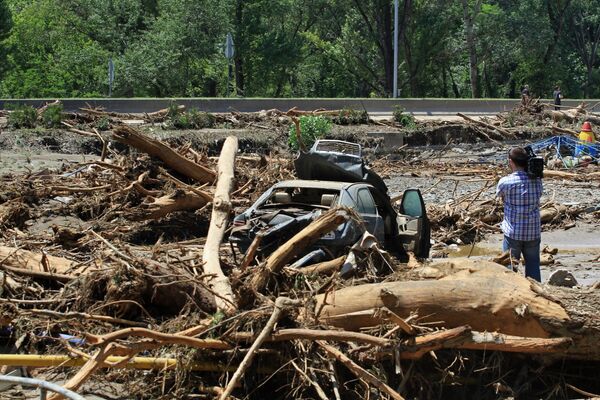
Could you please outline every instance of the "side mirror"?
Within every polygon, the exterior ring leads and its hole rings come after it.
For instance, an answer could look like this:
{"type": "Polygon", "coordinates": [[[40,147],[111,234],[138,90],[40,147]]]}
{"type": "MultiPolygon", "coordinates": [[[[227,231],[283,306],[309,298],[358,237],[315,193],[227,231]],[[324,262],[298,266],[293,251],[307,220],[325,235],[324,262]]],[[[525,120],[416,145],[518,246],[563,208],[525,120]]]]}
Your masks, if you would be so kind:
{"type": "Polygon", "coordinates": [[[407,189],[404,193],[402,199],[400,210],[401,214],[417,218],[422,218],[425,214],[424,205],[422,197],[420,191],[417,189],[407,189]]]}

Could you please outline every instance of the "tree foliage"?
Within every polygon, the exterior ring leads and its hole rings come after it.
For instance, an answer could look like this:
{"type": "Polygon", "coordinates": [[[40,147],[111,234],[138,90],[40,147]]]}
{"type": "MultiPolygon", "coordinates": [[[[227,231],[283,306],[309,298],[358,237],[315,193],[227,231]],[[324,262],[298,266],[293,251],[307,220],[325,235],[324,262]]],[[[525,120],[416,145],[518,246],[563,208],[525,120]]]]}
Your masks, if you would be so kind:
{"type": "MultiPolygon", "coordinates": [[[[0,0],[0,97],[81,97],[104,96],[108,93],[107,63],[111,58],[115,66],[114,96],[224,96],[229,92],[246,97],[389,97],[393,87],[393,0],[4,0],[0,0]],[[227,32],[233,35],[236,53],[230,62],[222,53],[227,32]],[[228,92],[229,65],[233,90],[228,92]]],[[[600,0],[399,0],[399,87],[402,97],[518,97],[522,86],[528,83],[534,95],[549,96],[555,85],[560,85],[566,97],[600,97],[600,61],[600,0]]]]}

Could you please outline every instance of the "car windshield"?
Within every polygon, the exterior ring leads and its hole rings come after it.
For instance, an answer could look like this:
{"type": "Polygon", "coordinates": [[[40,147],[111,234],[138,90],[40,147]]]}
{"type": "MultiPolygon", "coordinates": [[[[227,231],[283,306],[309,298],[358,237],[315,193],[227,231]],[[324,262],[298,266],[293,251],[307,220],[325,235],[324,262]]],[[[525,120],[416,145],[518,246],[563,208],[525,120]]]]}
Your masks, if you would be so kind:
{"type": "Polygon", "coordinates": [[[295,206],[308,207],[314,207],[327,209],[336,204],[339,197],[339,190],[322,188],[298,187],[280,187],[273,190],[272,194],[257,208],[271,208],[295,206]]]}

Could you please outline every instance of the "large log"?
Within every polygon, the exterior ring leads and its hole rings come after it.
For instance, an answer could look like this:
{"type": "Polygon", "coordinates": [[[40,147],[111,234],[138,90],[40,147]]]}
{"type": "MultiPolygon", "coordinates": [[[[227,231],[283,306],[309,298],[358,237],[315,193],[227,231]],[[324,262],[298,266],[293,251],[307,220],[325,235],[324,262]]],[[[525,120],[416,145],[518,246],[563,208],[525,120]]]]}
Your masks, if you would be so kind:
{"type": "Polygon", "coordinates": [[[572,123],[574,122],[582,116],[587,114],[587,110],[585,109],[585,105],[586,104],[582,103],[575,108],[571,109],[563,110],[547,110],[543,112],[543,116],[547,118],[547,117],[551,118],[556,123],[560,121],[565,120],[572,123]]]}
{"type": "Polygon", "coordinates": [[[179,189],[170,194],[156,198],[150,197],[133,213],[134,217],[138,219],[159,219],[173,212],[180,211],[194,211],[204,206],[213,199],[208,193],[197,194],[198,191],[194,192],[190,192],[179,189]]]}
{"type": "Polygon", "coordinates": [[[569,179],[573,180],[582,181],[600,180],[600,172],[582,173],[581,169],[576,173],[569,172],[556,170],[544,170],[544,178],[569,179]]]}
{"type": "Polygon", "coordinates": [[[219,295],[216,299],[216,304],[218,309],[230,314],[234,312],[236,308],[232,289],[229,280],[222,271],[220,264],[220,246],[225,232],[227,228],[231,207],[230,194],[233,188],[234,180],[234,169],[235,157],[238,146],[238,141],[236,137],[231,136],[226,139],[222,149],[218,163],[218,178],[215,192],[209,229],[203,253],[203,267],[205,274],[211,274],[212,278],[209,283],[213,291],[219,295]]]}
{"type": "MultiPolygon", "coordinates": [[[[362,285],[341,289],[331,293],[316,296],[316,309],[321,322],[351,330],[380,324],[382,320],[375,311],[384,306],[399,315],[407,315],[415,311],[421,316],[420,323],[435,323],[446,328],[454,328],[468,325],[481,332],[495,332],[522,337],[537,338],[568,337],[573,339],[573,345],[567,350],[568,354],[587,358],[600,359],[600,351],[595,344],[600,336],[600,313],[592,307],[582,310],[581,301],[569,301],[569,295],[561,292],[560,297],[548,294],[548,290],[561,290],[544,287],[499,265],[490,262],[465,259],[457,259],[452,261],[428,266],[422,269],[425,276],[432,279],[362,285]]],[[[590,292],[586,294],[590,305],[599,304],[600,292],[590,292]]]]}
{"type": "Polygon", "coordinates": [[[271,274],[277,273],[289,262],[296,256],[309,246],[317,241],[325,234],[335,229],[350,218],[348,211],[341,209],[332,209],[315,220],[272,253],[262,267],[256,271],[252,279],[251,284],[253,290],[259,292],[263,290],[267,284],[271,274]]]}
{"type": "Polygon", "coordinates": [[[201,183],[208,183],[212,184],[216,178],[216,173],[210,169],[182,156],[160,140],[149,138],[131,127],[122,125],[115,128],[113,134],[113,138],[118,141],[136,148],[152,156],[160,159],[167,165],[174,170],[201,183]]]}
{"type": "Polygon", "coordinates": [[[459,327],[443,330],[401,340],[397,349],[385,348],[375,356],[379,359],[397,357],[401,359],[418,359],[429,352],[441,349],[465,349],[489,351],[497,351],[530,354],[549,354],[564,353],[572,343],[572,338],[532,338],[512,336],[498,333],[480,332],[472,331],[468,325],[459,327]]]}
{"type": "Polygon", "coordinates": [[[19,274],[33,277],[53,279],[62,282],[67,282],[78,275],[78,263],[68,259],[54,256],[43,253],[37,253],[12,247],[0,246],[0,268],[6,270],[19,274]]]}

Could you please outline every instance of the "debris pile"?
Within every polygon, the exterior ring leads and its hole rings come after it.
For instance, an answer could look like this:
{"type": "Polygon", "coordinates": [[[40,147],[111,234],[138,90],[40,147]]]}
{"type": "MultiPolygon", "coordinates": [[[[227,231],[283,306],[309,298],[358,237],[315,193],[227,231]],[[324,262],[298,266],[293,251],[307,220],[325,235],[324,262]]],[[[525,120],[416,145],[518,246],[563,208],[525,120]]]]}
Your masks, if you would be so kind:
{"type": "MultiPolygon", "coordinates": [[[[44,170],[22,176],[3,176],[0,197],[1,336],[12,354],[0,355],[1,365],[44,367],[30,370],[31,375],[64,379],[66,388],[82,392],[99,391],[140,398],[366,398],[372,395],[396,399],[471,391],[462,377],[476,381],[482,398],[496,398],[498,386],[517,393],[567,391],[567,386],[539,389],[544,382],[536,370],[503,374],[521,354],[534,354],[549,365],[560,359],[561,368],[555,372],[549,366],[546,375],[565,373],[562,360],[584,360],[577,368],[594,370],[600,358],[599,292],[541,286],[494,263],[462,259],[433,263],[412,259],[403,264],[376,245],[352,247],[344,256],[299,269],[290,267],[315,241],[355,215],[353,211],[339,206],[324,212],[270,254],[242,253],[226,241],[234,208],[248,206],[273,183],[293,176],[292,160],[284,157],[236,156],[238,143],[235,137],[225,139],[218,158],[184,144],[178,149],[126,125],[114,125],[110,138],[70,123],[71,132],[96,138],[103,148],[99,157],[58,171],[44,170]],[[340,271],[350,257],[357,266],[353,275],[342,278],[340,271]],[[516,358],[488,355],[517,353],[516,358]],[[529,390],[515,380],[528,380],[529,390]]],[[[466,243],[469,232],[490,229],[499,217],[499,205],[486,201],[481,194],[493,184],[500,171],[491,168],[475,174],[491,178],[487,187],[442,206],[430,205],[429,211],[435,240],[447,242],[459,238],[466,243]]],[[[562,220],[567,211],[549,205],[548,221],[562,220]]]]}

